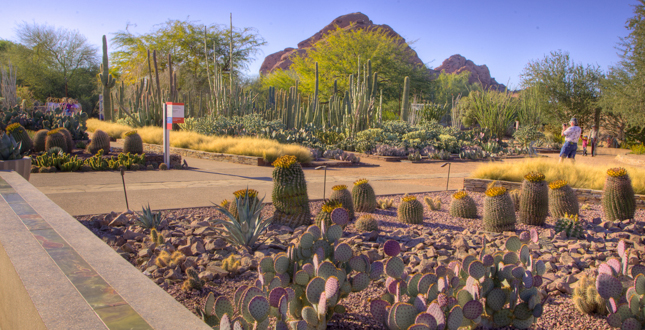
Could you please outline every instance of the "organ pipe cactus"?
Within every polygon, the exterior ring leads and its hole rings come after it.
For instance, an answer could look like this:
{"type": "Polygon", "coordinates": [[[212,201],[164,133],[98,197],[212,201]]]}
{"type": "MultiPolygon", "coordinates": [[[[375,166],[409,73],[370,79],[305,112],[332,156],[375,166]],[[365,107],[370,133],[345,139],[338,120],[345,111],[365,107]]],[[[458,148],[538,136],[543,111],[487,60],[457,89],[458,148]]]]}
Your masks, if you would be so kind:
{"type": "Polygon", "coordinates": [[[111,121],[113,109],[112,110],[110,89],[116,85],[116,81],[113,77],[109,72],[108,51],[106,35],[103,35],[102,40],[102,48],[103,52],[102,63],[100,67],[100,71],[99,76],[102,89],[104,116],[105,121],[111,121]]]}
{"type": "Polygon", "coordinates": [[[628,259],[626,241],[622,240],[618,243],[617,250],[621,260],[615,258],[611,258],[598,267],[598,275],[596,278],[596,290],[601,297],[606,300],[606,306],[609,313],[607,317],[607,321],[609,325],[616,328],[637,330],[645,328],[645,266],[641,264],[636,264],[628,271],[628,259]],[[620,303],[624,298],[628,304],[620,303]],[[629,285],[626,291],[622,288],[629,285]]]}
{"type": "Polygon", "coordinates": [[[557,218],[565,216],[565,214],[572,215],[577,215],[579,212],[579,203],[575,191],[563,180],[557,180],[549,183],[549,194],[548,192],[549,208],[552,216],[557,218]]]}
{"type": "Polygon", "coordinates": [[[355,181],[352,191],[353,206],[357,212],[373,212],[376,208],[377,204],[374,190],[369,183],[367,179],[360,179],[355,181]]]}
{"type": "Polygon", "coordinates": [[[514,206],[510,196],[507,192],[506,188],[502,187],[491,187],[485,193],[486,197],[484,201],[484,215],[483,219],[484,225],[484,229],[488,231],[499,232],[515,230],[515,224],[516,220],[514,206]]]}
{"type": "Polygon", "coordinates": [[[461,261],[453,261],[446,266],[441,265],[436,268],[434,273],[419,273],[409,276],[405,273],[403,260],[398,256],[401,249],[399,244],[392,240],[385,242],[383,248],[385,254],[390,257],[384,263],[385,271],[388,277],[385,283],[387,291],[381,298],[370,302],[370,310],[373,316],[389,329],[457,329],[461,327],[475,327],[494,328],[513,326],[520,328],[528,328],[542,313],[542,301],[539,297],[537,288],[542,284],[541,276],[546,270],[543,261],[534,261],[526,244],[530,238],[537,243],[539,238],[536,231],[532,230],[530,234],[523,235],[524,241],[516,236],[509,237],[505,245],[507,251],[499,251],[492,254],[486,254],[486,241],[479,257],[468,256],[461,261]]]}
{"type": "Polygon", "coordinates": [[[546,183],[544,174],[536,172],[532,172],[525,175],[521,190],[519,217],[519,222],[529,225],[535,225],[540,226],[544,224],[548,215],[549,204],[548,195],[548,188],[546,183]]]}
{"type": "Polygon", "coordinates": [[[602,203],[604,213],[607,220],[618,220],[620,221],[633,218],[635,213],[636,205],[634,192],[629,175],[625,168],[612,168],[607,171],[608,175],[605,184],[603,192],[602,203]]]}
{"type": "Polygon", "coordinates": [[[477,218],[477,208],[474,200],[468,195],[466,191],[460,191],[453,194],[453,198],[450,205],[450,215],[454,217],[469,218],[477,218]]]}
{"type": "Polygon", "coordinates": [[[274,169],[272,176],[274,185],[272,194],[272,198],[275,209],[274,219],[275,223],[289,226],[293,228],[303,225],[307,225],[311,224],[311,215],[309,207],[309,202],[306,183],[304,173],[295,156],[286,155],[279,158],[273,163],[274,169]]]}

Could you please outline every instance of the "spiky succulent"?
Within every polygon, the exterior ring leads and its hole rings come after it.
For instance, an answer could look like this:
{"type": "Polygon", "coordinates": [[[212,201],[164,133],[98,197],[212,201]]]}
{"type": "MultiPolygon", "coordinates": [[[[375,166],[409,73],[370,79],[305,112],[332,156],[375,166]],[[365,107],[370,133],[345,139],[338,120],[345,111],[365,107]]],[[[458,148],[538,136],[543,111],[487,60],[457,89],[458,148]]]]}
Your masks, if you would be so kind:
{"type": "Polygon", "coordinates": [[[162,212],[152,212],[149,203],[147,207],[142,207],[142,212],[138,215],[138,219],[135,222],[135,224],[143,228],[150,229],[157,229],[162,221],[162,212]]]}
{"type": "Polygon", "coordinates": [[[232,215],[239,220],[239,214],[237,205],[239,200],[244,204],[248,199],[248,201],[257,203],[259,201],[258,196],[259,192],[254,189],[249,189],[248,187],[245,189],[238,190],[233,193],[234,197],[233,201],[229,204],[227,208],[232,215]]]}
{"type": "Polygon", "coordinates": [[[484,199],[484,218],[483,216],[484,229],[488,231],[497,232],[510,231],[515,230],[516,219],[513,202],[510,196],[507,192],[506,188],[502,187],[493,187],[488,189],[485,193],[487,197],[484,199]]]}
{"type": "Polygon", "coordinates": [[[549,202],[549,209],[553,217],[562,217],[566,214],[575,215],[579,213],[579,203],[575,191],[570,187],[566,181],[562,180],[558,180],[550,183],[548,196],[549,202]]]}
{"type": "Polygon", "coordinates": [[[564,217],[560,218],[556,221],[555,227],[554,229],[556,233],[565,232],[567,237],[574,238],[584,238],[584,234],[583,223],[579,220],[579,216],[577,214],[573,215],[565,214],[564,217]]]}
{"type": "Polygon", "coordinates": [[[400,222],[410,224],[419,224],[423,223],[423,219],[424,213],[423,205],[419,202],[415,196],[404,196],[401,201],[401,202],[397,211],[398,219],[400,222]]]}
{"type": "Polygon", "coordinates": [[[629,176],[624,168],[612,168],[607,171],[608,175],[605,184],[601,203],[602,203],[604,213],[607,220],[620,220],[633,219],[636,208],[636,202],[633,187],[629,176]]]}
{"type": "Polygon", "coordinates": [[[504,187],[499,186],[495,186],[490,188],[485,191],[485,195],[489,197],[493,197],[500,196],[506,193],[507,189],[504,187]]]}
{"type": "Polygon", "coordinates": [[[336,200],[326,200],[323,204],[320,211],[317,215],[315,219],[315,224],[320,227],[324,221],[327,226],[332,226],[331,212],[338,208],[344,208],[342,203],[336,200]]]}
{"type": "Polygon", "coordinates": [[[338,202],[342,204],[343,208],[345,208],[349,213],[350,219],[353,219],[355,216],[354,206],[351,192],[348,191],[346,185],[336,185],[332,187],[332,193],[330,199],[338,202]]]}
{"type": "Polygon", "coordinates": [[[453,198],[450,205],[450,212],[451,216],[455,217],[468,218],[477,218],[477,207],[475,201],[470,197],[466,191],[460,191],[453,194],[453,198]]]}
{"type": "Polygon", "coordinates": [[[352,198],[353,204],[355,211],[360,212],[372,212],[377,208],[376,196],[374,190],[370,184],[369,184],[367,179],[360,179],[354,182],[354,186],[352,190],[352,198]]]}
{"type": "Polygon", "coordinates": [[[545,180],[545,176],[543,173],[537,172],[530,172],[524,176],[524,179],[531,182],[540,182],[545,180]]]}
{"type": "Polygon", "coordinates": [[[576,308],[581,312],[587,314],[594,314],[607,315],[606,301],[598,293],[595,286],[595,278],[589,277],[586,274],[579,278],[573,293],[572,300],[576,308]]]}
{"type": "Polygon", "coordinates": [[[627,175],[627,171],[625,168],[619,167],[617,168],[612,168],[608,169],[607,174],[612,177],[622,177],[627,175]]]}
{"type": "Polygon", "coordinates": [[[220,224],[224,226],[226,236],[223,237],[233,245],[244,247],[250,250],[253,250],[260,236],[273,221],[272,217],[264,218],[261,213],[264,207],[263,201],[264,197],[262,199],[252,198],[248,195],[243,198],[236,198],[235,202],[238,215],[237,217],[224,207],[213,203],[217,210],[228,218],[227,220],[216,219],[211,220],[215,225],[220,224]]]}
{"type": "Polygon", "coordinates": [[[354,225],[357,231],[362,232],[368,232],[377,231],[379,230],[378,221],[370,214],[364,214],[357,219],[354,225]]]}
{"type": "Polygon", "coordinates": [[[275,223],[285,225],[294,228],[303,225],[307,225],[311,224],[311,217],[305,177],[301,166],[297,161],[295,156],[286,155],[278,158],[273,164],[274,168],[272,175],[274,186],[273,185],[272,198],[273,204],[276,210],[274,214],[275,223]]]}
{"type": "Polygon", "coordinates": [[[440,210],[441,208],[441,199],[438,197],[432,198],[428,196],[424,196],[424,201],[430,210],[435,211],[440,210]]]}
{"type": "Polygon", "coordinates": [[[522,183],[519,214],[519,222],[524,224],[540,226],[544,224],[548,215],[549,206],[548,193],[548,187],[546,183],[544,174],[537,172],[532,172],[525,175],[525,179],[522,183]]]}

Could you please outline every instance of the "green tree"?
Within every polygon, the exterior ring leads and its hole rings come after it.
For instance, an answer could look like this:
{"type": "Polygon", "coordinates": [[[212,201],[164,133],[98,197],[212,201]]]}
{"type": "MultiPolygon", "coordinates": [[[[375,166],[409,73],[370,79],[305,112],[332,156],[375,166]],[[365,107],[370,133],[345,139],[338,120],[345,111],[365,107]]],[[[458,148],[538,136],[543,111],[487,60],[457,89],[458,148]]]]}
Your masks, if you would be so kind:
{"type": "Polygon", "coordinates": [[[299,80],[300,89],[305,94],[313,94],[315,82],[315,62],[319,64],[319,89],[322,101],[328,99],[333,90],[334,81],[338,81],[338,89],[341,93],[347,90],[349,82],[347,78],[350,74],[356,74],[360,65],[364,64],[367,60],[371,60],[372,72],[378,72],[379,88],[383,90],[384,101],[399,98],[403,87],[404,78],[409,75],[411,82],[411,94],[421,94],[430,92],[431,84],[431,78],[425,65],[417,64],[413,62],[415,54],[402,38],[391,36],[387,31],[380,28],[364,29],[339,29],[333,30],[304,53],[294,53],[291,59],[293,63],[288,71],[278,70],[264,77],[263,81],[264,87],[273,86],[279,89],[287,89],[295,84],[295,79],[299,80]]]}
{"type": "MultiPolygon", "coordinates": [[[[149,74],[147,63],[148,50],[156,50],[158,54],[164,54],[157,58],[160,70],[164,70],[168,66],[167,55],[172,55],[173,69],[178,71],[178,86],[194,86],[201,91],[208,86],[208,72],[212,73],[216,64],[223,71],[229,71],[230,41],[230,28],[226,26],[213,24],[206,26],[193,21],[170,20],[157,26],[153,31],[143,34],[135,34],[127,29],[117,32],[111,40],[113,45],[119,50],[111,53],[111,70],[115,70],[115,75],[128,84],[132,84],[149,74]]],[[[236,76],[253,61],[253,57],[266,42],[254,28],[233,28],[233,71],[236,76]]]]}
{"type": "Polygon", "coordinates": [[[571,117],[576,117],[581,127],[585,127],[589,124],[598,120],[599,110],[598,102],[600,98],[600,81],[604,75],[598,65],[587,65],[577,64],[572,61],[568,53],[560,51],[554,51],[540,60],[530,61],[521,74],[521,85],[525,88],[533,88],[542,100],[541,104],[545,106],[545,113],[549,113],[552,120],[562,123],[568,122],[571,117]]]}
{"type": "Polygon", "coordinates": [[[467,97],[471,89],[481,90],[480,84],[470,85],[468,81],[470,75],[470,71],[465,71],[458,74],[452,74],[442,71],[433,82],[431,92],[432,90],[432,102],[440,105],[451,104],[453,100],[460,96],[463,97],[467,97]]]}

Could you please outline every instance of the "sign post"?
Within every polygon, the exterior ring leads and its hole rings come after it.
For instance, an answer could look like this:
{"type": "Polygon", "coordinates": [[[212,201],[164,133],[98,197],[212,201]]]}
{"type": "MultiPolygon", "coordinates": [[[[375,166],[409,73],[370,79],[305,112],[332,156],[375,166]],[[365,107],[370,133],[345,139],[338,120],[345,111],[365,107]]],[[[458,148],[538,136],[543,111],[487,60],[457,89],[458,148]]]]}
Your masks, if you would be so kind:
{"type": "Polygon", "coordinates": [[[169,135],[169,133],[172,128],[173,124],[178,123],[184,123],[184,103],[178,103],[166,102],[163,106],[163,115],[165,124],[163,128],[163,142],[164,162],[170,169],[169,135]]]}

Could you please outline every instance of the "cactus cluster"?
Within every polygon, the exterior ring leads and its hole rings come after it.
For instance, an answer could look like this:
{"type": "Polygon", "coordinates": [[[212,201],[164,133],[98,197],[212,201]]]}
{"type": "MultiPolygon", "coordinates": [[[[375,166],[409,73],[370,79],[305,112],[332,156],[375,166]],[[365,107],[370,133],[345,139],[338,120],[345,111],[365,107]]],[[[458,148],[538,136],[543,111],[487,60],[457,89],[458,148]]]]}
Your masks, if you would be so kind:
{"type": "Polygon", "coordinates": [[[332,193],[329,200],[338,201],[342,206],[342,207],[346,209],[349,213],[350,220],[355,218],[355,214],[354,207],[352,198],[352,194],[348,190],[346,185],[336,185],[332,187],[332,193]]]}
{"type": "Polygon", "coordinates": [[[397,211],[398,220],[403,223],[412,224],[419,224],[423,223],[424,212],[423,205],[419,202],[415,196],[404,196],[402,199],[397,211]]]}
{"type": "Polygon", "coordinates": [[[185,255],[177,250],[171,254],[165,250],[161,250],[159,254],[155,260],[155,264],[160,268],[166,268],[164,267],[174,268],[178,266],[185,261],[185,255]]]}
{"type": "Polygon", "coordinates": [[[514,231],[515,229],[516,218],[513,203],[510,196],[507,192],[506,188],[502,187],[492,187],[485,191],[486,196],[484,202],[484,215],[483,219],[484,225],[484,230],[495,232],[514,231]]]}
{"type": "Polygon", "coordinates": [[[603,192],[602,203],[604,213],[607,220],[618,220],[620,221],[633,218],[635,213],[636,205],[634,191],[631,183],[631,179],[624,168],[612,168],[607,171],[608,176],[607,176],[603,192]]]}
{"type": "Polygon", "coordinates": [[[240,267],[241,263],[237,258],[235,258],[234,254],[230,254],[229,256],[222,261],[222,268],[230,273],[234,273],[233,274],[237,273],[240,267]]]}
{"type": "Polygon", "coordinates": [[[357,219],[354,225],[355,229],[359,232],[367,232],[378,231],[379,229],[378,221],[370,214],[364,214],[357,219]]]}
{"type": "Polygon", "coordinates": [[[383,266],[388,277],[385,283],[387,292],[380,298],[370,302],[370,313],[389,329],[444,329],[455,330],[461,327],[475,328],[479,326],[486,328],[497,328],[509,326],[520,328],[529,328],[542,313],[542,302],[537,289],[542,283],[541,275],[547,270],[542,261],[533,261],[527,244],[529,239],[538,242],[538,233],[533,229],[531,234],[522,235],[524,240],[514,236],[510,237],[505,244],[507,250],[486,254],[485,242],[479,257],[467,256],[462,262],[454,261],[445,266],[441,265],[435,268],[434,272],[407,275],[404,269],[404,261],[398,256],[402,248],[396,241],[390,240],[384,243],[383,250],[388,257],[383,266]]]}
{"type": "Polygon", "coordinates": [[[459,191],[452,195],[452,200],[450,206],[450,215],[454,217],[469,218],[477,218],[477,207],[475,201],[470,197],[466,191],[459,191]]]}
{"type": "Polygon", "coordinates": [[[606,301],[598,293],[595,286],[595,278],[590,278],[585,273],[578,281],[574,290],[572,299],[575,306],[581,313],[590,314],[594,313],[603,315],[607,315],[606,301]]]}
{"type": "Polygon", "coordinates": [[[549,208],[552,216],[558,218],[565,216],[565,214],[571,215],[575,215],[579,214],[579,203],[575,192],[568,184],[565,180],[557,180],[549,183],[549,194],[548,192],[549,208]]]}
{"type": "Polygon", "coordinates": [[[548,193],[548,189],[544,174],[537,172],[532,172],[525,175],[522,185],[521,192],[519,215],[519,222],[524,224],[542,226],[545,222],[548,215],[549,206],[548,193]]]}
{"type": "Polygon", "coordinates": [[[424,202],[428,205],[429,209],[433,211],[436,211],[441,209],[441,200],[438,196],[433,199],[427,196],[424,197],[424,202]]]}
{"type": "Polygon", "coordinates": [[[151,241],[157,245],[157,246],[165,244],[165,240],[164,236],[160,233],[154,228],[153,227],[150,231],[150,235],[151,241]]]}
{"type": "Polygon", "coordinates": [[[203,280],[199,278],[198,273],[195,269],[191,267],[192,268],[187,268],[186,271],[187,278],[183,283],[182,288],[184,291],[201,290],[204,284],[203,280]]]}
{"type": "Polygon", "coordinates": [[[393,207],[393,204],[394,200],[392,199],[383,199],[377,201],[377,208],[384,210],[388,209],[393,207]]]}
{"type": "Polygon", "coordinates": [[[142,139],[135,129],[125,133],[123,152],[126,153],[139,154],[143,154],[143,143],[142,139]]]}
{"type": "Polygon", "coordinates": [[[6,133],[14,138],[17,143],[21,143],[20,152],[21,154],[25,154],[29,152],[33,147],[33,143],[27,132],[23,126],[19,123],[14,123],[6,126],[6,133]]]}
{"type": "Polygon", "coordinates": [[[303,225],[309,225],[311,222],[311,215],[309,207],[309,201],[304,173],[295,156],[286,155],[278,158],[273,164],[274,170],[272,175],[274,185],[272,195],[273,204],[276,210],[274,216],[275,223],[289,226],[293,228],[303,225]]]}
{"type": "Polygon", "coordinates": [[[565,214],[564,217],[557,219],[554,229],[556,233],[565,232],[566,236],[570,238],[584,238],[584,234],[583,223],[579,219],[579,215],[573,215],[565,214]]]}
{"type": "Polygon", "coordinates": [[[628,256],[626,242],[622,240],[618,243],[617,250],[621,260],[614,258],[609,259],[598,267],[598,274],[596,278],[596,290],[601,297],[606,300],[606,307],[608,312],[607,321],[610,326],[617,328],[633,330],[637,330],[645,328],[645,265],[639,264],[633,265],[628,274],[628,256]],[[629,283],[631,285],[625,292],[623,284],[629,283]]]}
{"type": "Polygon", "coordinates": [[[377,205],[376,198],[374,190],[370,184],[369,184],[367,179],[360,179],[354,182],[354,186],[352,190],[352,196],[353,204],[355,211],[360,212],[372,212],[376,209],[377,205]]]}
{"type": "Polygon", "coordinates": [[[90,143],[87,147],[87,150],[92,154],[97,154],[101,149],[107,155],[110,151],[110,138],[108,134],[101,130],[96,130],[93,134],[90,143]]]}
{"type": "MultiPolygon", "coordinates": [[[[331,215],[333,211],[339,208],[343,208],[349,215],[349,212],[344,207],[342,203],[336,200],[330,200],[325,201],[322,206],[320,212],[316,215],[315,220],[315,224],[320,227],[322,226],[322,222],[325,222],[326,226],[330,226],[334,223],[332,223],[331,215]]],[[[338,211],[341,212],[343,211],[338,211]]]]}

